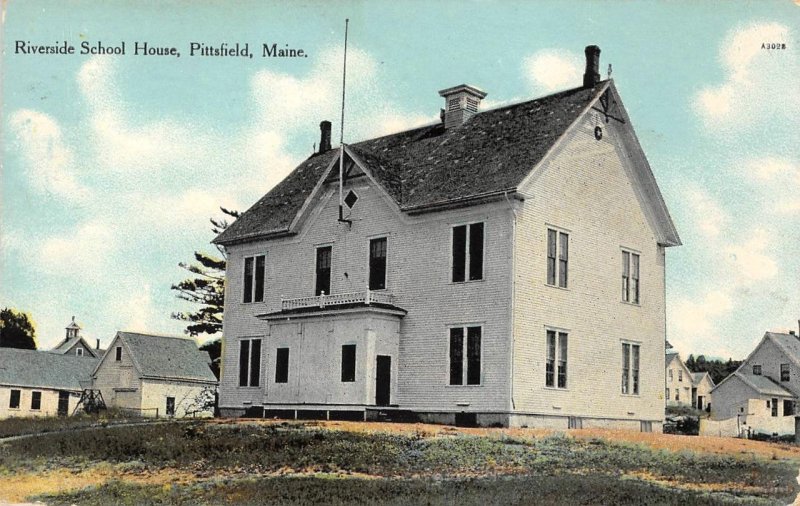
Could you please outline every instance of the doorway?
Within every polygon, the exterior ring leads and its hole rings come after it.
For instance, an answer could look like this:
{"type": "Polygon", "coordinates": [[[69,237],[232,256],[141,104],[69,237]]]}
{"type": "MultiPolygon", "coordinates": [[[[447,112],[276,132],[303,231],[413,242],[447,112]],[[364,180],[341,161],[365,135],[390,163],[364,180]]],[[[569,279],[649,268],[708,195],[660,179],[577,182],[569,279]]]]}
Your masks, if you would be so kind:
{"type": "Polygon", "coordinates": [[[58,416],[67,416],[69,409],[69,399],[70,393],[65,391],[59,391],[58,404],[58,410],[57,412],[58,416]]]}
{"type": "Polygon", "coordinates": [[[390,397],[391,375],[391,357],[378,355],[376,365],[376,389],[375,404],[378,406],[389,406],[391,401],[390,397]]]}

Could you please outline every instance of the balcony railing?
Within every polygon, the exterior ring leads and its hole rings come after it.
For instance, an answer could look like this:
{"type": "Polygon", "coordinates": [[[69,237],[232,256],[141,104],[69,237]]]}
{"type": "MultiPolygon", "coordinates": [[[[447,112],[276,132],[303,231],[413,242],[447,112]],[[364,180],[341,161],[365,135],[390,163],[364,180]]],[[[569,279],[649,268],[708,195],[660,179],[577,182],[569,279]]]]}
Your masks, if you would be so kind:
{"type": "Polygon", "coordinates": [[[324,294],[315,296],[287,299],[282,299],[281,304],[282,311],[304,308],[316,307],[323,308],[327,306],[361,303],[368,305],[374,303],[393,304],[394,295],[384,292],[367,291],[335,294],[324,294]]]}

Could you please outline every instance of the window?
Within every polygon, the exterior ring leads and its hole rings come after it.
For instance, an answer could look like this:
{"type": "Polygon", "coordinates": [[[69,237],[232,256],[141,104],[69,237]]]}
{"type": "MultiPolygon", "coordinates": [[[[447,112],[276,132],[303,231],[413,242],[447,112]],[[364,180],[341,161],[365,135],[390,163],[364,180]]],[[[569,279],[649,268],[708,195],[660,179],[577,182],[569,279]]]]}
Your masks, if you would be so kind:
{"type": "Polygon", "coordinates": [[[626,302],[630,302],[634,304],[639,304],[640,298],[639,270],[640,262],[640,258],[639,254],[623,250],[622,255],[623,264],[622,283],[622,300],[626,302]]]}
{"type": "Polygon", "coordinates": [[[452,282],[459,282],[479,280],[483,278],[484,223],[474,223],[473,224],[456,226],[452,228],[452,282]]]}
{"type": "Polygon", "coordinates": [[[449,385],[480,385],[481,381],[481,326],[459,327],[450,328],[449,345],[450,373],[449,385]]]}
{"type": "Polygon", "coordinates": [[[260,383],[261,339],[245,339],[240,341],[239,368],[239,386],[244,387],[257,387],[260,383]]]}
{"type": "Polygon", "coordinates": [[[386,288],[387,247],[387,238],[370,239],[369,248],[369,290],[380,290],[386,288]]]}
{"type": "Polygon", "coordinates": [[[257,255],[259,256],[245,257],[244,262],[244,278],[243,303],[258,302],[263,302],[264,298],[265,264],[265,255],[257,255]]]}
{"type": "Polygon", "coordinates": [[[356,358],[356,344],[342,345],[341,374],[341,382],[355,382],[356,358]]]}
{"type": "Polygon", "coordinates": [[[316,251],[316,278],[315,295],[330,294],[331,276],[331,266],[332,246],[325,246],[323,247],[318,247],[316,251]]]}
{"type": "Polygon", "coordinates": [[[673,371],[674,370],[670,369],[668,371],[668,377],[670,382],[673,382],[673,371]]]}
{"type": "Polygon", "coordinates": [[[753,365],[752,367],[752,371],[753,375],[761,375],[762,373],[761,369],[761,365],[753,365]]]}
{"type": "Polygon", "coordinates": [[[783,416],[790,416],[794,415],[794,401],[790,400],[784,400],[783,403],[783,416]]]}
{"type": "Polygon", "coordinates": [[[166,397],[166,415],[169,416],[174,416],[175,414],[175,397],[166,397]]]}
{"type": "Polygon", "coordinates": [[[117,346],[115,350],[115,361],[119,362],[120,360],[121,362],[122,354],[122,348],[121,346],[117,346]]]}
{"type": "Polygon", "coordinates": [[[558,332],[554,330],[546,330],[547,346],[547,354],[545,384],[548,387],[567,388],[567,360],[568,334],[564,332],[558,332]]]}
{"type": "Polygon", "coordinates": [[[31,406],[31,410],[40,410],[41,408],[41,392],[35,391],[33,393],[32,391],[31,406]]]}
{"type": "Polygon", "coordinates": [[[629,343],[622,343],[622,394],[639,395],[639,381],[640,345],[629,343]]]}
{"type": "Polygon", "coordinates": [[[771,416],[773,417],[777,417],[778,415],[778,400],[775,398],[773,398],[771,404],[771,416]]]}
{"type": "Polygon", "coordinates": [[[276,355],[276,364],[275,383],[288,383],[289,352],[289,348],[278,348],[276,355]]]}
{"type": "Polygon", "coordinates": [[[568,234],[563,232],[548,228],[547,232],[548,236],[547,255],[547,284],[567,288],[568,268],[568,234]]]}
{"type": "Polygon", "coordinates": [[[666,388],[665,391],[665,399],[668,400],[669,398],[669,396],[670,392],[668,388],[666,388]]]}
{"type": "Polygon", "coordinates": [[[684,370],[680,369],[678,371],[678,381],[681,382],[683,381],[683,371],[684,370]]]}
{"type": "Polygon", "coordinates": [[[20,405],[21,395],[21,390],[12,389],[10,392],[10,399],[9,408],[14,409],[19,409],[20,405]]]}
{"type": "Polygon", "coordinates": [[[680,401],[680,390],[681,389],[677,388],[675,390],[675,401],[680,401]]]}
{"type": "Polygon", "coordinates": [[[83,356],[84,352],[83,348],[80,347],[76,349],[76,355],[79,356],[83,356]]]}
{"type": "Polygon", "coordinates": [[[788,363],[786,364],[780,364],[780,379],[782,382],[786,382],[790,381],[790,372],[789,365],[788,363]]]}

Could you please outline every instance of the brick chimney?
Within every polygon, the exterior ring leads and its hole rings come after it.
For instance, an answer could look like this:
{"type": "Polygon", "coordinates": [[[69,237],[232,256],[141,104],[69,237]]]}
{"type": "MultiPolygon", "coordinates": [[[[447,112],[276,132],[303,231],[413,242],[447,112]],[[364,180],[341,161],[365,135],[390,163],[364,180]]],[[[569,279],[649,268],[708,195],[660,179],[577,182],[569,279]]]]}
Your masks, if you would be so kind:
{"type": "Polygon", "coordinates": [[[583,88],[592,88],[600,81],[599,66],[599,58],[601,50],[597,45],[590,45],[585,48],[586,66],[585,72],[583,78],[583,88]]]}
{"type": "Polygon", "coordinates": [[[473,86],[464,84],[445,89],[439,91],[439,95],[445,98],[444,121],[444,126],[447,129],[459,126],[467,121],[478,112],[480,103],[487,93],[473,86]]]}
{"type": "Polygon", "coordinates": [[[321,134],[319,146],[319,153],[323,153],[331,149],[331,122],[326,120],[325,120],[320,123],[320,130],[321,134]]]}

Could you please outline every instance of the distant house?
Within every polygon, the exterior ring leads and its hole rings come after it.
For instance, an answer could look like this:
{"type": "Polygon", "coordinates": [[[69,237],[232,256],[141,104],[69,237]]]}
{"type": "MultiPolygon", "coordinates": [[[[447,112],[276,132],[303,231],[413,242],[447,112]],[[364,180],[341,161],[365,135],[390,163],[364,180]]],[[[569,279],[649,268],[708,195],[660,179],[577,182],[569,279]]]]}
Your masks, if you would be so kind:
{"type": "Polygon", "coordinates": [[[666,354],[665,389],[665,397],[667,406],[690,406],[697,409],[706,410],[710,404],[710,393],[714,386],[713,378],[706,372],[693,373],[675,350],[668,349],[666,354]]]}
{"type": "Polygon", "coordinates": [[[479,107],[487,93],[466,83],[438,91],[444,99],[441,122],[333,148],[330,122],[321,122],[320,148],[214,240],[228,252],[220,407],[227,416],[251,413],[284,417],[361,418],[409,417],[441,423],[569,428],[597,426],[659,431],[662,427],[666,249],[681,242],[614,82],[599,80],[599,47],[588,46],[583,83],[549,96],[483,111],[479,107]]]}
{"type": "Polygon", "coordinates": [[[147,416],[172,416],[176,417],[212,415],[212,408],[200,409],[204,397],[213,399],[217,381],[210,368],[210,357],[206,352],[200,351],[195,340],[185,338],[127,332],[118,332],[92,374],[94,388],[100,390],[107,406],[133,410],[147,416]]]}
{"type": "Polygon", "coordinates": [[[800,340],[793,331],[788,334],[771,332],[766,332],[761,341],[735,372],[716,385],[711,392],[712,405],[711,414],[714,420],[738,419],[740,432],[747,429],[757,432],[774,433],[792,433],[794,429],[794,418],[796,402],[800,393],[800,340]]]}
{"type": "Polygon", "coordinates": [[[0,418],[36,416],[62,416],[71,415],[80,398],[82,390],[88,387],[92,372],[98,364],[98,360],[92,357],[50,353],[42,351],[7,348],[0,348],[0,418]]]}
{"type": "Polygon", "coordinates": [[[90,357],[99,359],[105,351],[100,348],[99,338],[97,341],[97,346],[93,349],[80,334],[81,327],[75,322],[75,318],[73,315],[71,323],[66,328],[66,336],[62,341],[49,351],[53,353],[90,357]]]}

